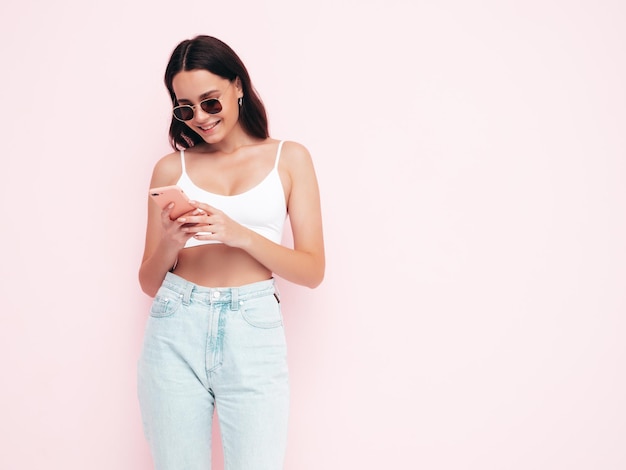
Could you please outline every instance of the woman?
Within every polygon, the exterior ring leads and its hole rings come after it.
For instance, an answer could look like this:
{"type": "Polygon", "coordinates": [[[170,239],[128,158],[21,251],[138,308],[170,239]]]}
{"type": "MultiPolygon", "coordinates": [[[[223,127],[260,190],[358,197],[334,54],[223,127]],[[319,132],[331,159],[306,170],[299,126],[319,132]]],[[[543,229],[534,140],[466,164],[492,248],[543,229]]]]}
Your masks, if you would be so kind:
{"type": "Polygon", "coordinates": [[[138,374],[139,396],[145,430],[157,469],[210,469],[211,427],[213,411],[217,409],[227,470],[282,470],[286,444],[289,397],[285,341],[279,299],[273,275],[313,289],[322,282],[325,265],[319,192],[313,164],[308,151],[299,143],[278,141],[269,137],[266,113],[241,60],[231,48],[214,37],[202,36],[181,42],[172,53],[164,78],[174,106],[169,135],[175,151],[156,162],[150,188],[177,185],[192,199],[193,210],[171,221],[171,205],[162,210],[154,202],[149,203],[145,250],[138,277],[144,293],[154,297],[146,330],[138,374]],[[293,249],[281,245],[283,224],[288,213],[293,237],[293,249]]]}

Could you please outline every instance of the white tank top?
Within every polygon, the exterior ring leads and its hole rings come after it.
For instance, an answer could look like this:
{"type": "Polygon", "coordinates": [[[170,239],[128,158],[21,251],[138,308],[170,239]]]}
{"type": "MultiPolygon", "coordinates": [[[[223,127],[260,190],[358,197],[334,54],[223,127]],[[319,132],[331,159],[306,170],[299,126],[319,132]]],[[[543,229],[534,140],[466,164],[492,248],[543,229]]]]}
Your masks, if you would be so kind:
{"type": "MultiPolygon", "coordinates": [[[[193,183],[186,172],[184,150],[180,151],[181,157],[182,173],[177,183],[190,199],[208,204],[222,211],[233,220],[276,243],[281,244],[283,228],[287,213],[284,191],[278,171],[278,167],[283,141],[281,141],[278,146],[274,167],[266,177],[255,186],[244,193],[228,196],[212,193],[200,188],[193,183]]],[[[185,248],[207,244],[222,243],[214,240],[198,240],[194,238],[190,238],[185,245],[185,248]]]]}

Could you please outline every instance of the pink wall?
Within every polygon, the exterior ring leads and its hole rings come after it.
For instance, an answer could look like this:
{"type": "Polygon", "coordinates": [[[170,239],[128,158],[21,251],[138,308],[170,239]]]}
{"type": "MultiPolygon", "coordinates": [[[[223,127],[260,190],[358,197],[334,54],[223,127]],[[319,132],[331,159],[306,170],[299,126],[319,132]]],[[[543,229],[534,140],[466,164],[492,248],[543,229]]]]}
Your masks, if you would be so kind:
{"type": "Polygon", "coordinates": [[[28,0],[0,5],[2,180],[0,195],[2,213],[0,341],[0,469],[149,470],[151,462],[142,433],[135,391],[135,367],[149,301],[135,279],[143,245],[147,185],[154,162],[165,153],[169,106],[161,75],[175,43],[199,33],[215,34],[233,46],[244,59],[268,108],[274,136],[304,142],[314,155],[322,191],[329,268],[323,286],[313,291],[282,282],[291,363],[293,404],[287,469],[574,470],[626,468],[626,341],[626,222],[626,123],[624,3],[615,1],[418,1],[315,2],[303,6],[286,0],[230,2],[187,1],[183,10],[166,1],[50,2],[28,0]]]}

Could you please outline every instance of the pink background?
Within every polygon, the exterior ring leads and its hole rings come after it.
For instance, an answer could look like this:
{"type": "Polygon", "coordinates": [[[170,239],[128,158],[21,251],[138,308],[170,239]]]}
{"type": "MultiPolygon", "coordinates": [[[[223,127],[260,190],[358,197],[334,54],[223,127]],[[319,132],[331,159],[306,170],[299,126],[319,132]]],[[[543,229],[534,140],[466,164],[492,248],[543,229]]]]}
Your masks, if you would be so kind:
{"type": "Polygon", "coordinates": [[[314,157],[322,192],[328,262],[325,283],[313,291],[281,281],[290,354],[292,409],[287,469],[569,470],[626,468],[626,246],[626,43],[624,3],[616,0],[446,1],[321,1],[302,4],[285,0],[222,2],[120,1],[101,2],[24,0],[0,6],[2,182],[0,196],[2,214],[0,340],[0,469],[133,470],[151,469],[135,393],[135,368],[150,299],[139,290],[137,272],[143,247],[147,187],[153,163],[169,150],[166,137],[170,106],[162,80],[165,64],[176,42],[202,32],[227,41],[242,56],[268,108],[273,136],[303,142],[314,157]]]}

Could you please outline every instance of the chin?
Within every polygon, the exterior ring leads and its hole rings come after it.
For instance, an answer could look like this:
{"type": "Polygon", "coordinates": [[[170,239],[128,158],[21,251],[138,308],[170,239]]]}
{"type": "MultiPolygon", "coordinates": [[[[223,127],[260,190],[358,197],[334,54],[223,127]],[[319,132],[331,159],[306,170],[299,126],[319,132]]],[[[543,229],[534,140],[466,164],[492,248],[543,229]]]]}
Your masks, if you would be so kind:
{"type": "Polygon", "coordinates": [[[219,134],[204,135],[200,135],[204,142],[208,144],[213,144],[217,143],[222,140],[223,136],[220,132],[219,134]]]}

